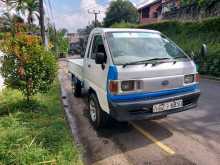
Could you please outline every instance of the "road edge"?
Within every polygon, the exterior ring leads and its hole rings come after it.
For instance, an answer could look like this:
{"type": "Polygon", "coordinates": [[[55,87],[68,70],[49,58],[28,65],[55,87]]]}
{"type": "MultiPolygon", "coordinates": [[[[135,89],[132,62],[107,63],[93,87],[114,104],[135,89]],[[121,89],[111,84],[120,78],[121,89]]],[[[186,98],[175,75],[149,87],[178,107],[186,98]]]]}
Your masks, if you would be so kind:
{"type": "Polygon", "coordinates": [[[59,81],[60,85],[60,99],[62,103],[64,112],[65,113],[65,117],[67,122],[70,129],[70,132],[73,139],[73,142],[81,152],[82,160],[85,165],[89,162],[87,157],[85,155],[83,148],[83,144],[80,138],[79,133],[77,127],[76,121],[76,117],[70,113],[70,107],[68,99],[67,94],[63,86],[62,85],[61,80],[62,82],[62,78],[58,76],[59,81]]]}

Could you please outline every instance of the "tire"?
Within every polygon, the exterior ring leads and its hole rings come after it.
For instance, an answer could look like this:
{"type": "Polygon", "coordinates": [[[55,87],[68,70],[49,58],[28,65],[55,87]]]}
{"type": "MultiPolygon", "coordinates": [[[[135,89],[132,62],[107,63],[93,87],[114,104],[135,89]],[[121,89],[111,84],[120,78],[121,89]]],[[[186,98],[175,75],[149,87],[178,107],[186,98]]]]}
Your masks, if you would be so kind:
{"type": "Polygon", "coordinates": [[[80,97],[81,95],[82,89],[80,81],[76,80],[73,74],[72,76],[72,91],[75,97],[80,97]]]}
{"type": "Polygon", "coordinates": [[[92,124],[95,129],[105,128],[103,127],[105,127],[107,123],[109,118],[107,114],[102,110],[99,104],[97,97],[93,92],[91,95],[90,93],[89,100],[89,117],[92,124]]]}

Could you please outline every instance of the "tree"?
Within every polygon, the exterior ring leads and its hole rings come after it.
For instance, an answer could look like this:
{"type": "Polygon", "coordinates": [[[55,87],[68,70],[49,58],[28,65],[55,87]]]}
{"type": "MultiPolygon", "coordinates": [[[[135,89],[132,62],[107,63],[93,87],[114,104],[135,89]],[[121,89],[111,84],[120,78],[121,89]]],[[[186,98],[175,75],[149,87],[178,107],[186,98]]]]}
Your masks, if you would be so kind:
{"type": "Polygon", "coordinates": [[[32,25],[34,21],[34,19],[36,16],[39,20],[39,1],[37,0],[24,0],[23,3],[23,5],[20,10],[23,12],[24,15],[27,11],[27,20],[29,25],[32,25]]]}
{"type": "Polygon", "coordinates": [[[68,32],[68,30],[66,29],[61,29],[57,31],[56,30],[54,26],[53,25],[49,25],[48,32],[49,36],[49,40],[52,45],[51,49],[52,49],[53,52],[58,53],[60,53],[57,55],[61,56],[65,56],[63,55],[68,53],[69,43],[68,39],[67,39],[66,35],[68,32]]]}
{"type": "Polygon", "coordinates": [[[39,0],[0,0],[10,7],[12,8],[10,9],[14,9],[18,12],[16,13],[21,13],[26,16],[27,16],[27,20],[29,25],[32,25],[34,21],[34,19],[36,16],[39,20],[39,0]]]}
{"type": "Polygon", "coordinates": [[[107,10],[106,17],[104,19],[104,26],[108,27],[116,23],[124,22],[129,23],[137,23],[138,21],[138,12],[136,8],[134,7],[132,3],[127,0],[116,0],[111,2],[109,8],[107,10]]]}
{"type": "Polygon", "coordinates": [[[24,24],[24,21],[20,16],[16,15],[12,15],[9,13],[4,13],[0,18],[0,31],[5,32],[10,32],[11,34],[15,34],[18,29],[20,25],[24,24]]]}
{"type": "Polygon", "coordinates": [[[56,76],[57,69],[57,65],[56,60],[54,56],[51,52],[46,50],[42,45],[40,45],[41,40],[38,36],[23,34],[25,33],[18,33],[14,36],[9,35],[11,34],[6,34],[1,47],[1,51],[5,53],[4,60],[3,58],[2,66],[0,71],[5,80],[5,84],[9,87],[20,90],[26,97],[27,101],[29,102],[33,95],[39,93],[43,93],[48,91],[56,76]]]}

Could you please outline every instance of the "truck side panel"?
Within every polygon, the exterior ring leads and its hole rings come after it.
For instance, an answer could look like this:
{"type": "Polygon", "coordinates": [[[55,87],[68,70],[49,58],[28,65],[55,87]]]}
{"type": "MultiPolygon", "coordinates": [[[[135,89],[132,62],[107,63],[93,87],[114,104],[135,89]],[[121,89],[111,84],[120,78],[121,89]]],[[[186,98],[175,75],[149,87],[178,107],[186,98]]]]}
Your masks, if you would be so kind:
{"type": "Polygon", "coordinates": [[[69,60],[68,63],[69,72],[70,72],[78,79],[82,82],[83,82],[83,59],[71,59],[73,60],[69,60]]]}

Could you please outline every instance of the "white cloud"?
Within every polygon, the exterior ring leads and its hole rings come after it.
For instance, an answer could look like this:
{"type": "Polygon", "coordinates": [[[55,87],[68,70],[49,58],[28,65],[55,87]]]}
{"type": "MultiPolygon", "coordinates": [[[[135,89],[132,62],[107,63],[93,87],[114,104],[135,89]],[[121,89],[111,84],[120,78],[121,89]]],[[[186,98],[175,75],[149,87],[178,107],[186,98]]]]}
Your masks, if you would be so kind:
{"type": "Polygon", "coordinates": [[[71,32],[75,31],[79,28],[80,28],[84,27],[90,23],[94,20],[94,14],[89,14],[88,11],[89,10],[90,12],[94,10],[99,11],[100,11],[100,14],[98,16],[98,20],[101,21],[102,21],[105,15],[106,7],[107,6],[100,5],[95,1],[97,0],[81,0],[80,7],[81,8],[73,13],[69,12],[70,13],[55,13],[55,22],[58,28],[66,28],[71,32]]]}
{"type": "MultiPolygon", "coordinates": [[[[97,0],[81,0],[80,6],[79,10],[76,11],[71,13],[72,12],[68,12],[58,13],[55,11],[55,22],[58,28],[67,28],[69,32],[74,32],[79,28],[80,28],[84,27],[90,23],[94,20],[94,15],[88,13],[88,10],[92,11],[95,10],[100,10],[101,12],[98,16],[98,20],[101,21],[102,21],[105,15],[105,12],[107,8],[108,4],[102,5],[99,4],[95,1],[97,0]]],[[[131,1],[135,6],[139,4],[145,0],[131,0],[131,1]]],[[[113,0],[109,0],[109,2],[111,1],[113,0]]]]}

